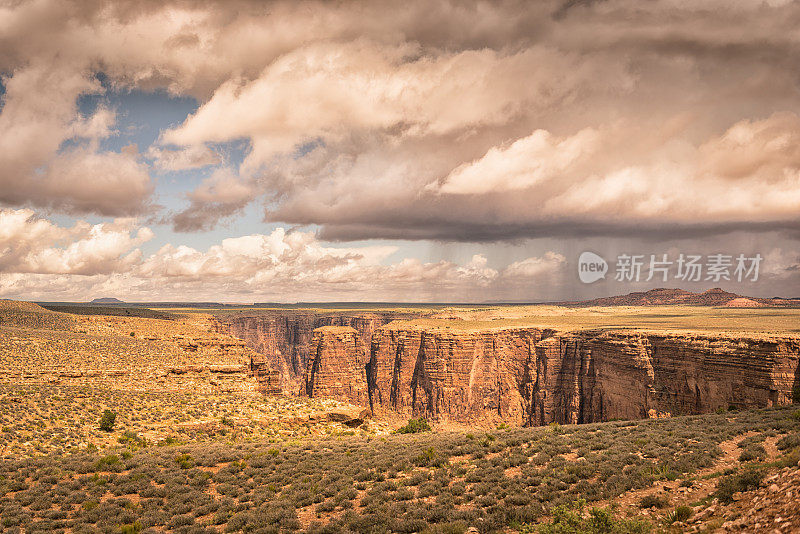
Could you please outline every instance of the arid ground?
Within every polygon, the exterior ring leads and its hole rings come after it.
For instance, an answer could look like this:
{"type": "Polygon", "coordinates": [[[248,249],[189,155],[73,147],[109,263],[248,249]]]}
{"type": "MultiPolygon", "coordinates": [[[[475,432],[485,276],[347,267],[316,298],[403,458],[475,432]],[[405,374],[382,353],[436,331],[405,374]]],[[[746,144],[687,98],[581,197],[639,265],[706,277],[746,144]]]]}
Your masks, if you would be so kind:
{"type": "MultiPolygon", "coordinates": [[[[344,397],[269,393],[251,363],[265,358],[226,329],[229,318],[275,313],[267,309],[94,308],[76,307],[54,312],[29,303],[0,301],[0,491],[0,525],[6,532],[468,532],[637,532],[798,531],[800,515],[796,505],[800,484],[800,405],[724,406],[705,414],[655,414],[653,418],[523,427],[487,417],[472,425],[453,417],[431,417],[430,425],[417,421],[415,412],[374,409],[344,397]]],[[[600,330],[724,338],[795,339],[800,327],[797,310],[694,307],[479,307],[388,309],[405,317],[385,323],[389,330],[410,325],[425,332],[517,331],[522,328],[547,328],[570,333],[600,330]]],[[[300,310],[327,316],[373,314],[377,310],[300,310]]]]}

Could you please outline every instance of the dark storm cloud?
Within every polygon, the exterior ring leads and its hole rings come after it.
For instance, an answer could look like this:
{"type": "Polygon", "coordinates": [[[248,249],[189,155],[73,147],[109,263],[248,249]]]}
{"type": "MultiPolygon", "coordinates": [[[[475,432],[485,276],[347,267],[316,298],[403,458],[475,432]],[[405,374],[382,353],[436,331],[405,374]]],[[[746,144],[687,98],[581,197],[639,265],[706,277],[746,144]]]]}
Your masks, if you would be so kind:
{"type": "Polygon", "coordinates": [[[633,227],[625,223],[606,223],[565,221],[561,222],[548,222],[525,225],[506,225],[472,224],[435,218],[410,220],[399,215],[394,221],[389,216],[389,225],[384,219],[380,222],[347,225],[327,224],[317,233],[320,239],[330,241],[346,241],[383,238],[388,239],[455,241],[482,243],[504,241],[520,243],[529,240],[547,237],[568,239],[583,238],[599,238],[609,236],[623,236],[628,238],[658,241],[677,239],[705,238],[709,236],[721,236],[735,232],[782,232],[787,236],[800,237],[800,222],[769,223],[734,222],[725,224],[689,225],[661,224],[643,225],[633,227]]]}
{"type": "Polygon", "coordinates": [[[743,227],[758,231],[794,227],[800,206],[799,157],[783,145],[798,142],[800,103],[795,63],[800,59],[799,5],[786,2],[569,1],[565,2],[301,2],[121,1],[57,2],[44,0],[7,5],[0,37],[0,64],[8,89],[0,118],[0,201],[13,205],[29,204],[68,212],[130,215],[153,210],[151,169],[131,154],[111,154],[98,149],[116,123],[112,112],[86,122],[74,105],[79,96],[103,90],[92,76],[101,69],[115,87],[194,95],[202,105],[182,124],[163,133],[159,146],[147,147],[147,153],[169,155],[176,146],[195,157],[162,165],[218,165],[207,146],[246,139],[252,149],[230,179],[238,188],[202,186],[187,195],[188,205],[172,218],[179,231],[208,230],[254,201],[266,203],[268,221],[322,226],[321,234],[343,240],[369,236],[472,241],[554,235],[706,235],[743,227]],[[82,139],[82,150],[63,154],[65,140],[82,139]]]}

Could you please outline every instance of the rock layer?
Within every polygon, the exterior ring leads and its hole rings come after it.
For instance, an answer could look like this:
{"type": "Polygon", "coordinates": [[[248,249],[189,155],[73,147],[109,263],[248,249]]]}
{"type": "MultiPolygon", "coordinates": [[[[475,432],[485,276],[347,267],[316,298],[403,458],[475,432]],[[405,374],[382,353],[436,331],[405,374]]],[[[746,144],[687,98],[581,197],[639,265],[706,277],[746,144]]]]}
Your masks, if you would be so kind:
{"type": "Polygon", "coordinates": [[[353,328],[358,332],[366,355],[369,349],[373,330],[395,319],[408,317],[409,314],[394,312],[323,312],[312,310],[276,310],[272,311],[242,314],[221,320],[224,329],[231,334],[243,340],[247,347],[261,354],[251,362],[251,370],[257,377],[272,380],[272,386],[289,394],[297,394],[305,390],[304,376],[312,348],[312,336],[315,329],[326,326],[345,326],[353,328]]]}
{"type": "Polygon", "coordinates": [[[358,331],[350,327],[322,327],[314,331],[312,339],[313,350],[309,356],[304,377],[305,394],[311,397],[331,397],[357,404],[367,404],[369,399],[366,375],[366,353],[358,331]]]}
{"type": "MultiPolygon", "coordinates": [[[[469,421],[492,419],[517,424],[579,423],[685,414],[697,414],[730,407],[761,407],[790,404],[798,378],[800,340],[789,337],[765,336],[742,337],[654,332],[600,330],[565,332],[533,327],[474,330],[421,326],[411,322],[399,321],[379,328],[372,334],[370,354],[364,365],[370,407],[442,420],[469,421]]],[[[345,338],[335,339],[324,329],[315,334],[312,345],[316,358],[328,365],[353,371],[359,395],[331,393],[361,403],[360,367],[364,351],[349,329],[345,338]]],[[[338,391],[342,382],[341,372],[329,388],[324,374],[308,373],[315,381],[307,394],[338,391]]]]}

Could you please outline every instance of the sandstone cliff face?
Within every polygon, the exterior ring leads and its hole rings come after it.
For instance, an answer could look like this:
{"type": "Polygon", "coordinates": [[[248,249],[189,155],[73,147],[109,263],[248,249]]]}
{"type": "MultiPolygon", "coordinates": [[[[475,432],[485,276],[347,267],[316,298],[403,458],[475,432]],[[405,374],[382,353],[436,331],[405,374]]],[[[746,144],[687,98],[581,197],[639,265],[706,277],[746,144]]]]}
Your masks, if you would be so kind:
{"type": "MultiPolygon", "coordinates": [[[[336,393],[344,383],[339,373],[328,391],[353,401],[362,403],[360,362],[364,361],[368,399],[373,409],[384,409],[437,419],[468,421],[491,419],[525,425],[593,422],[619,418],[632,419],[668,415],[703,413],[730,406],[757,407],[789,404],[798,373],[800,341],[793,338],[769,337],[738,338],[724,336],[594,330],[577,332],[561,332],[538,328],[509,328],[474,330],[424,327],[401,321],[378,328],[372,335],[369,357],[362,360],[364,352],[351,331],[339,340],[323,330],[315,334],[311,349],[319,360],[353,372],[356,393],[336,393]]],[[[306,394],[314,395],[325,390],[325,375],[310,372],[307,377],[315,376],[312,388],[306,383],[306,394]]]]}
{"type": "Polygon", "coordinates": [[[305,394],[311,397],[331,397],[364,405],[369,404],[369,399],[365,367],[366,363],[366,353],[358,331],[350,327],[323,327],[313,331],[312,344],[314,348],[309,356],[304,376],[305,394]]]}
{"type": "Polygon", "coordinates": [[[369,350],[372,334],[378,327],[395,319],[408,317],[409,314],[393,312],[321,312],[310,310],[277,310],[235,316],[221,320],[224,329],[231,334],[243,340],[247,347],[259,353],[260,357],[253,358],[250,369],[254,375],[264,381],[269,380],[271,389],[277,389],[289,394],[297,394],[305,390],[304,376],[312,348],[313,330],[326,326],[345,326],[353,328],[358,332],[366,355],[369,350]]]}

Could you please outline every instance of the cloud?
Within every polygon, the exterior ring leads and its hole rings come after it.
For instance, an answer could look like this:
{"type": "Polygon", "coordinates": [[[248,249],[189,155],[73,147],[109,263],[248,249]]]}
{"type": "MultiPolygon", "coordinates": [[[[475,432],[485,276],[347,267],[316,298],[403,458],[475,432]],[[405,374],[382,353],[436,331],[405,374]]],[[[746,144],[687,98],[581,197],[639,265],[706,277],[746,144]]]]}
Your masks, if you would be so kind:
{"type": "Polygon", "coordinates": [[[712,175],[730,179],[732,184],[744,180],[758,178],[766,182],[773,182],[785,179],[787,174],[797,174],[800,170],[800,118],[796,113],[780,112],[761,120],[743,120],[733,125],[721,136],[704,143],[699,149],[702,158],[701,171],[712,175]]]}
{"type": "Polygon", "coordinates": [[[47,205],[74,213],[96,213],[109,216],[141,214],[148,210],[150,197],[154,189],[146,166],[139,162],[135,156],[125,152],[99,152],[84,148],[76,148],[60,153],[51,161],[39,185],[40,191],[48,195],[35,203],[42,205],[47,205]]]}
{"type": "Polygon", "coordinates": [[[566,258],[562,255],[548,250],[542,257],[531,257],[518,261],[512,263],[505,268],[502,275],[509,278],[534,278],[541,275],[556,271],[560,266],[566,262],[566,258]]]}
{"type": "Polygon", "coordinates": [[[141,164],[133,154],[98,150],[98,141],[111,135],[115,120],[114,112],[101,106],[86,118],[78,113],[75,101],[79,95],[99,93],[100,85],[85,74],[58,67],[51,70],[42,65],[19,68],[3,80],[6,90],[0,115],[0,202],[13,205],[31,204],[40,207],[47,207],[70,213],[93,213],[111,216],[127,216],[147,211],[154,188],[145,165],[141,164]],[[66,142],[72,142],[71,146],[63,147],[66,142]]]}
{"type": "Polygon", "coordinates": [[[797,275],[800,270],[800,255],[795,251],[790,251],[779,248],[775,248],[765,253],[763,259],[764,268],[761,272],[767,276],[771,276],[778,279],[784,280],[797,275]]]}
{"type": "Polygon", "coordinates": [[[563,258],[553,253],[524,260],[519,265],[539,265],[535,268],[521,268],[516,264],[502,270],[490,267],[486,255],[476,254],[462,265],[448,261],[424,262],[410,256],[393,263],[388,259],[398,251],[396,246],[370,245],[343,247],[326,245],[309,232],[290,232],[280,227],[268,234],[256,234],[224,239],[202,251],[188,246],[167,244],[145,258],[139,247],[154,237],[148,227],[138,227],[133,219],[122,219],[109,223],[94,225],[79,221],[72,227],[62,227],[36,216],[30,209],[10,210],[0,210],[0,296],[14,296],[83,299],[85,295],[105,292],[126,298],[152,299],[156,293],[159,299],[208,299],[210,295],[230,300],[266,300],[339,299],[358,294],[364,299],[378,300],[431,298],[438,297],[451,299],[488,298],[510,280],[531,283],[557,273],[563,266],[563,258]]]}
{"type": "Polygon", "coordinates": [[[180,148],[170,147],[162,147],[154,145],[148,149],[146,156],[154,160],[155,166],[162,170],[171,171],[181,171],[206,167],[222,163],[222,159],[220,155],[212,149],[206,146],[198,145],[180,148]]]}
{"type": "Polygon", "coordinates": [[[327,239],[354,239],[376,237],[486,241],[524,237],[596,235],[645,235],[661,239],[690,234],[706,235],[739,229],[762,230],[791,227],[800,206],[800,175],[795,144],[800,120],[796,114],[779,113],[757,121],[743,120],[728,126],[724,131],[695,143],[682,138],[681,129],[669,124],[657,130],[623,121],[562,136],[541,129],[491,148],[470,161],[444,171],[422,155],[412,156],[395,149],[382,168],[371,152],[295,172],[297,161],[288,162],[288,192],[267,213],[267,220],[304,224],[324,224],[320,235],[327,239]],[[439,172],[444,177],[415,188],[414,184],[439,172]],[[364,182],[357,195],[352,193],[358,182],[364,182]],[[305,175],[305,182],[298,183],[295,174],[305,175]]]}
{"type": "Polygon", "coordinates": [[[0,118],[0,203],[47,208],[62,212],[131,217],[155,209],[148,162],[163,170],[195,169],[223,163],[210,145],[246,141],[246,155],[234,181],[209,182],[188,194],[189,207],[173,216],[175,230],[205,231],[238,215],[249,202],[263,203],[266,222],[319,227],[322,239],[352,240],[366,237],[473,241],[592,234],[663,237],[679,234],[710,235],[738,228],[759,232],[796,226],[798,86],[795,71],[800,52],[793,25],[800,11],[797,3],[653,1],[644,8],[633,0],[594,2],[407,2],[400,8],[389,2],[132,2],[93,2],[20,1],[0,8],[0,70],[6,91],[0,118]],[[108,87],[123,92],[161,90],[198,99],[200,109],[169,130],[141,157],[104,151],[99,141],[115,134],[114,110],[101,108],[86,118],[75,105],[81,95],[102,94],[108,87]]]}
{"type": "MultiPolygon", "coordinates": [[[[71,226],[61,226],[26,209],[0,209],[0,297],[51,300],[83,300],[102,293],[131,301],[175,300],[179,301],[206,300],[246,302],[346,300],[472,302],[506,300],[524,301],[561,300],[624,293],[658,286],[614,282],[613,277],[592,286],[580,287],[570,246],[553,242],[554,248],[531,249],[482,246],[466,260],[424,260],[391,245],[357,244],[342,246],[323,242],[313,233],[277,228],[270,233],[245,235],[223,239],[203,248],[169,243],[148,254],[142,253],[142,246],[153,239],[153,231],[131,219],[119,219],[111,223],[91,224],[80,220],[71,226]],[[503,260],[511,250],[514,257],[503,260]]],[[[776,247],[754,240],[748,233],[732,234],[721,249],[719,239],[673,241],[667,249],[646,240],[635,243],[620,238],[598,252],[610,262],[620,253],[670,255],[718,252],[751,257],[760,252],[763,258],[758,283],[726,283],[725,289],[753,296],[790,295],[799,278],[798,258],[791,239],[771,236],[768,241],[782,244],[776,247]]],[[[689,286],[693,290],[707,290],[707,281],[689,286]]]]}
{"type": "Polygon", "coordinates": [[[173,226],[176,231],[183,232],[201,231],[210,229],[217,225],[221,219],[229,217],[242,210],[252,199],[254,195],[254,184],[249,180],[241,178],[233,173],[230,169],[224,168],[215,171],[212,176],[206,179],[193,191],[186,195],[190,202],[190,206],[173,217],[173,226]]]}
{"type": "Polygon", "coordinates": [[[37,217],[33,211],[28,209],[0,209],[0,272],[17,274],[86,275],[107,274],[126,271],[141,261],[141,252],[137,247],[153,238],[153,232],[147,227],[136,228],[133,219],[118,219],[113,222],[93,225],[80,221],[70,228],[60,227],[45,219],[37,217]]]}
{"type": "Polygon", "coordinates": [[[447,194],[484,194],[494,192],[527,189],[542,182],[558,178],[573,165],[577,159],[590,156],[597,142],[597,133],[593,130],[587,129],[565,139],[557,140],[546,130],[537,130],[527,137],[517,140],[507,147],[493,147],[480,159],[460,166],[453,170],[440,185],[432,184],[428,188],[447,194]]]}
{"type": "MultiPolygon", "coordinates": [[[[251,141],[252,150],[245,161],[245,168],[256,169],[279,154],[293,152],[298,145],[320,138],[327,142],[339,141],[353,132],[379,132],[386,136],[401,138],[445,135],[470,129],[502,126],[520,117],[533,115],[565,99],[579,85],[601,73],[575,58],[541,47],[534,47],[513,53],[486,49],[424,55],[416,44],[386,45],[366,40],[359,40],[353,43],[324,43],[307,46],[286,54],[267,67],[256,80],[234,80],[224,83],[202,107],[180,126],[163,134],[164,142],[187,146],[245,138],[251,141]]],[[[624,72],[618,72],[620,83],[624,83],[624,72]]]]}

